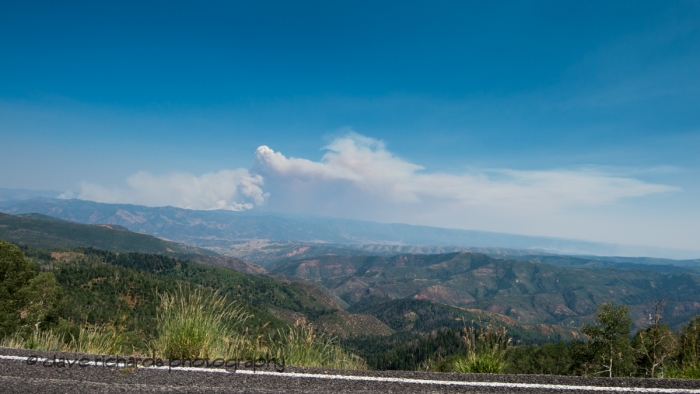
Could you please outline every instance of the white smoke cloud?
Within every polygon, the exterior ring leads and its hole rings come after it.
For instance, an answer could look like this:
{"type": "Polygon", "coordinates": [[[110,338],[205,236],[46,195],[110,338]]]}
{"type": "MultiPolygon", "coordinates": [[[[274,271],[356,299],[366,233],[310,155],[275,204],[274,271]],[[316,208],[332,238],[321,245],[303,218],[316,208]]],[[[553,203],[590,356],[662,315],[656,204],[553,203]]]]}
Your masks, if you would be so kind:
{"type": "MultiPolygon", "coordinates": [[[[627,198],[674,191],[679,189],[665,185],[648,183],[635,178],[616,176],[593,170],[560,170],[538,171],[494,170],[470,171],[462,174],[426,173],[423,167],[404,160],[388,151],[383,142],[353,133],[332,141],[326,148],[328,152],[317,162],[299,158],[288,158],[266,146],[257,148],[255,169],[282,186],[282,193],[308,193],[307,197],[313,206],[318,196],[323,197],[323,189],[339,188],[352,195],[352,199],[363,198],[369,202],[379,200],[389,203],[411,204],[415,206],[448,203],[452,206],[473,207],[516,212],[526,210],[530,212],[555,211],[568,207],[605,205],[627,198]],[[295,185],[293,191],[289,191],[289,185],[295,185]]],[[[418,209],[432,209],[424,206],[418,209]]]]}
{"type": "Polygon", "coordinates": [[[237,169],[233,170],[223,170],[216,173],[209,173],[197,176],[187,173],[174,172],[163,176],[158,176],[145,172],[139,172],[127,178],[125,188],[108,188],[95,184],[86,182],[80,183],[80,190],[76,197],[82,199],[110,203],[127,203],[150,206],[173,206],[182,208],[206,210],[211,209],[222,209],[238,211],[251,209],[255,206],[264,204],[267,196],[262,190],[263,182],[263,176],[252,174],[246,169],[237,169]]]}
{"type": "Polygon", "coordinates": [[[214,209],[247,210],[260,208],[278,212],[305,213],[368,220],[487,230],[494,231],[603,240],[609,242],[653,243],[665,235],[665,219],[652,219],[652,212],[635,207],[629,200],[647,196],[678,191],[676,187],[647,182],[638,178],[641,174],[628,171],[623,175],[610,169],[552,170],[530,171],[506,169],[465,170],[460,173],[430,172],[424,167],[406,160],[389,151],[383,142],[353,132],[331,141],[320,161],[289,157],[266,146],[257,148],[252,169],[224,170],[199,176],[178,172],[160,176],[140,171],[128,178],[124,187],[110,187],[84,182],[75,196],[82,199],[111,203],[128,203],[151,206],[171,206],[193,209],[214,209]]]}

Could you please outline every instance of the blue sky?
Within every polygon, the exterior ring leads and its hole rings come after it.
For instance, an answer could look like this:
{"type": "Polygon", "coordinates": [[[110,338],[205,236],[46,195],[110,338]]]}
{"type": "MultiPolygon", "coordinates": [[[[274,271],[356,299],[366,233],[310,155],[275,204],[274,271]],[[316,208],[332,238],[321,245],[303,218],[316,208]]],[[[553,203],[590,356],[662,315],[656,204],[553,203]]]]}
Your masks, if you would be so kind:
{"type": "Polygon", "coordinates": [[[80,198],[209,209],[218,207],[299,212],[369,219],[698,250],[700,213],[700,72],[700,3],[693,1],[661,2],[377,2],[81,2],[30,2],[0,3],[0,132],[4,147],[0,162],[0,187],[59,190],[80,198]]]}

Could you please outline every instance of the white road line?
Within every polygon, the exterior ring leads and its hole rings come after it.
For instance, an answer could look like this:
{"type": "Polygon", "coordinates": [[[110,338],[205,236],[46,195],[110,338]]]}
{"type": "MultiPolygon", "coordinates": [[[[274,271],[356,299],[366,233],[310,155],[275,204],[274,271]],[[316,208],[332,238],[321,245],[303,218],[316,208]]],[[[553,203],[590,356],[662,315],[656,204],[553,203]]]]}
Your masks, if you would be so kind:
{"type": "MultiPolygon", "coordinates": [[[[234,374],[261,375],[281,377],[308,378],[332,380],[364,381],[369,382],[398,383],[433,385],[479,387],[508,388],[578,391],[621,392],[656,393],[693,393],[700,394],[700,389],[653,388],[637,387],[591,386],[548,384],[468,381],[449,381],[403,378],[321,374],[241,370],[232,371],[220,368],[176,367],[171,368],[167,366],[148,366],[139,368],[162,370],[234,374]]],[[[10,356],[0,355],[0,359],[26,362],[30,357],[10,356]]],[[[83,365],[101,367],[104,366],[95,360],[83,365]]],[[[51,359],[41,358],[31,359],[38,364],[51,359]]],[[[73,365],[77,367],[77,362],[73,365]]]]}

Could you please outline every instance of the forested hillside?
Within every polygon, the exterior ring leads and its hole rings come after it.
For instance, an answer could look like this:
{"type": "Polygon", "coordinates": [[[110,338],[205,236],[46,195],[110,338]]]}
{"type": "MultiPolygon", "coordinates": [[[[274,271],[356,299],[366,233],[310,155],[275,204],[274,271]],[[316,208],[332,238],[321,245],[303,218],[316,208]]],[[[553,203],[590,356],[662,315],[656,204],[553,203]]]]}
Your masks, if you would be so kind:
{"type": "Polygon", "coordinates": [[[217,255],[213,252],[191,246],[167,241],[149,235],[136,233],[117,225],[85,225],[38,214],[10,215],[0,213],[0,238],[34,247],[45,248],[70,248],[90,246],[106,250],[119,251],[129,251],[145,253],[172,254],[182,254],[195,253],[217,255]]]}
{"type": "Polygon", "coordinates": [[[417,338],[444,327],[458,328],[464,326],[466,320],[479,324],[496,323],[507,326],[527,343],[541,343],[551,339],[570,338],[571,332],[553,336],[519,325],[516,321],[497,314],[459,309],[426,301],[371,299],[345,311],[327,289],[302,280],[279,277],[273,279],[160,255],[127,252],[117,253],[91,248],[53,251],[22,246],[22,251],[43,271],[52,272],[64,292],[64,302],[60,314],[74,331],[82,322],[93,325],[116,324],[131,334],[132,339],[153,336],[158,300],[156,293],[173,291],[181,283],[200,285],[217,290],[230,299],[243,302],[252,317],[248,322],[250,327],[266,327],[271,330],[300,321],[312,323],[321,330],[342,337],[371,337],[372,344],[388,335],[401,339],[417,338]],[[398,325],[395,320],[408,313],[420,316],[412,324],[398,325]]]}
{"type": "Polygon", "coordinates": [[[66,288],[69,308],[64,313],[74,321],[87,321],[94,324],[123,320],[132,327],[131,331],[147,331],[153,322],[148,319],[155,319],[156,289],[165,290],[172,289],[179,281],[203,286],[217,290],[231,299],[241,301],[251,308],[254,319],[250,322],[255,326],[261,326],[267,321],[271,322],[270,329],[286,324],[294,324],[297,319],[316,323],[323,328],[324,322],[342,318],[374,320],[374,326],[383,326],[380,322],[368,316],[356,316],[346,313],[317,288],[291,283],[284,283],[268,278],[248,274],[237,271],[159,255],[135,253],[116,253],[90,248],[84,248],[66,252],[52,252],[25,248],[25,252],[45,269],[53,271],[59,283],[66,288]]]}
{"type": "Polygon", "coordinates": [[[165,240],[144,234],[136,233],[117,225],[86,225],[39,214],[8,215],[0,213],[0,238],[12,242],[37,248],[62,249],[70,249],[78,247],[92,247],[117,252],[134,252],[159,254],[191,260],[207,264],[225,267],[254,274],[262,274],[266,272],[262,267],[235,258],[222,256],[212,251],[165,240]]]}
{"type": "Polygon", "coordinates": [[[317,280],[351,305],[359,302],[368,295],[378,295],[395,299],[409,298],[426,299],[445,304],[494,312],[508,316],[521,324],[550,323],[573,328],[591,320],[597,304],[611,300],[628,306],[636,326],[644,326],[648,316],[648,304],[663,297],[668,303],[668,322],[672,325],[682,324],[700,310],[700,276],[686,271],[679,272],[670,266],[670,274],[646,270],[628,269],[561,267],[537,262],[499,259],[476,253],[453,253],[439,255],[400,255],[391,257],[365,256],[326,256],[288,262],[275,267],[271,271],[302,278],[317,280]]]}

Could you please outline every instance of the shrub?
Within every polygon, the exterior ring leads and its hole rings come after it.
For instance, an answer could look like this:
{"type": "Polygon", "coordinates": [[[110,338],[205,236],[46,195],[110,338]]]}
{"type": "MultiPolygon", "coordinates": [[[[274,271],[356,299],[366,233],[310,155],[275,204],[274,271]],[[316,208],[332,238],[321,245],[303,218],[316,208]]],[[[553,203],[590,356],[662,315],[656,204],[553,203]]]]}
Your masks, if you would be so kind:
{"type": "Polygon", "coordinates": [[[557,343],[546,343],[540,346],[536,345],[513,347],[509,348],[506,355],[506,365],[505,373],[524,374],[568,375],[572,373],[572,369],[573,359],[569,348],[566,343],[561,341],[557,343]]]}
{"type": "Polygon", "coordinates": [[[669,378],[692,379],[700,379],[700,368],[696,365],[690,364],[688,365],[683,365],[683,367],[679,368],[674,365],[669,365],[664,368],[664,376],[669,378]]]}

